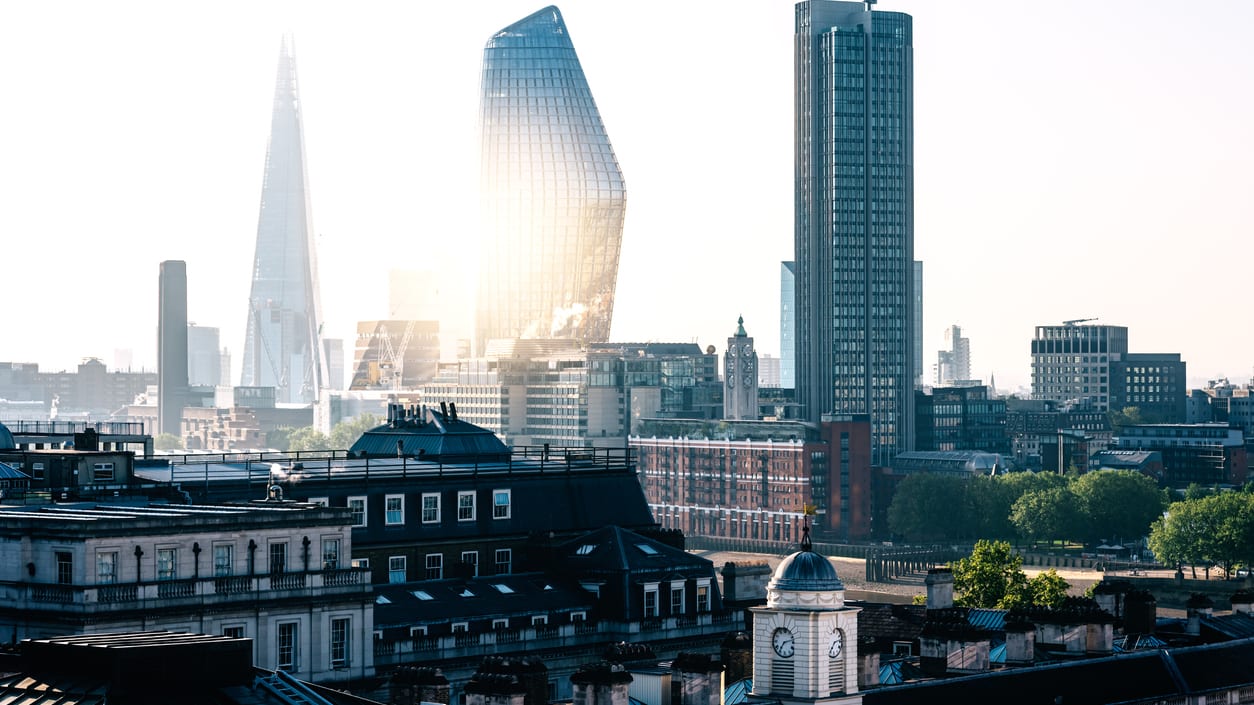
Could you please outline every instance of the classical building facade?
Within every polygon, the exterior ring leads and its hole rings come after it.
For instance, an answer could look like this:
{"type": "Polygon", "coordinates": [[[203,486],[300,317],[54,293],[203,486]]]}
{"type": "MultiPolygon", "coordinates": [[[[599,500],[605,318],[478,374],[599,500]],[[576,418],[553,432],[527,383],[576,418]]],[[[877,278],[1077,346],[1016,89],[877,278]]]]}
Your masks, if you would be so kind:
{"type": "Polygon", "coordinates": [[[70,634],[165,630],[219,634],[253,639],[253,662],[264,668],[285,670],[301,678],[323,682],[357,680],[374,674],[372,645],[366,637],[373,632],[373,598],[366,571],[350,567],[353,548],[349,511],[274,499],[242,505],[156,505],[136,506],[87,504],[0,507],[0,632],[13,639],[40,638],[70,634]]]}

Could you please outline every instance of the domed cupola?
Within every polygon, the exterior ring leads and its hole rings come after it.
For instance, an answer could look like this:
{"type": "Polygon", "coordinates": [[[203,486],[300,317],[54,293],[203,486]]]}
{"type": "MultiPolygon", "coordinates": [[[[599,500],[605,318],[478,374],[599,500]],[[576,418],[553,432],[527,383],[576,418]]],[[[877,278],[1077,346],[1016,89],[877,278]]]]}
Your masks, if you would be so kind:
{"type": "Polygon", "coordinates": [[[0,423],[0,450],[12,450],[16,449],[15,439],[9,429],[4,425],[0,423]]]}
{"type": "Polygon", "coordinates": [[[844,604],[844,586],[830,561],[824,556],[814,551],[809,535],[809,527],[804,527],[800,550],[786,557],[776,569],[767,587],[767,607],[803,607],[809,609],[842,609],[844,604]]]}

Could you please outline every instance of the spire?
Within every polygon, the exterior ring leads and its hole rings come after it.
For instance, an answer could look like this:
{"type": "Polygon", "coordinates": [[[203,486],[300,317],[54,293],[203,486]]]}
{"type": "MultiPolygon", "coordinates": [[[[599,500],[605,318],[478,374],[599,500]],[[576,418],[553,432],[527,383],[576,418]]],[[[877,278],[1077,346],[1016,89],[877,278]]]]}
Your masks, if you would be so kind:
{"type": "Polygon", "coordinates": [[[286,34],[281,42],[272,113],[271,131],[265,161],[241,383],[245,386],[267,386],[276,388],[276,401],[287,403],[312,403],[327,377],[320,339],[320,313],[317,270],[294,48],[294,40],[286,34]]]}
{"type": "Polygon", "coordinates": [[[741,315],[738,319],[738,327],[735,333],[735,337],[747,337],[747,333],[743,325],[743,316],[741,315]]]}

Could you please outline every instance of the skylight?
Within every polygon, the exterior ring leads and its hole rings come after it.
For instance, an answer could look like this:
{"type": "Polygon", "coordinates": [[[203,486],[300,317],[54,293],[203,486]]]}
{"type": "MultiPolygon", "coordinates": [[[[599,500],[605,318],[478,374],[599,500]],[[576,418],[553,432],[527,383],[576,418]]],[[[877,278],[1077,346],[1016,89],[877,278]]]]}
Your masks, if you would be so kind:
{"type": "Polygon", "coordinates": [[[460,594],[461,597],[475,597],[475,594],[468,588],[463,590],[460,594]]]}
{"type": "Polygon", "coordinates": [[[641,543],[635,545],[640,551],[647,555],[659,555],[658,551],[650,545],[641,543]]]}
{"type": "Polygon", "coordinates": [[[584,544],[579,547],[576,552],[577,555],[587,555],[591,553],[595,548],[595,544],[584,544]]]}
{"type": "Polygon", "coordinates": [[[493,584],[493,587],[501,593],[504,594],[511,594],[515,592],[512,588],[505,584],[493,584]]]}
{"type": "Polygon", "coordinates": [[[391,600],[386,597],[382,595],[378,595],[375,600],[376,604],[384,605],[391,604],[391,600]]]}
{"type": "Polygon", "coordinates": [[[421,600],[434,600],[433,596],[425,591],[420,590],[416,590],[412,592],[414,597],[421,600]]]}

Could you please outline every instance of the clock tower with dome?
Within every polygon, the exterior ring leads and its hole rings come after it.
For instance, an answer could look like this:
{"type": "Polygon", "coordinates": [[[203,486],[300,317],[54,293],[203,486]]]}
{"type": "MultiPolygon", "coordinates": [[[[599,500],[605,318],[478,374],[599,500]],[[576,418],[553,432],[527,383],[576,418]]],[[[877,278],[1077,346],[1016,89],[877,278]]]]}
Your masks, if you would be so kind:
{"type": "Polygon", "coordinates": [[[830,561],[814,550],[806,526],[799,551],[788,556],[780,563],[767,587],[767,605],[753,609],[753,696],[777,699],[785,705],[799,705],[859,703],[857,668],[857,620],[860,608],[845,606],[843,585],[830,561]]]}
{"type": "Polygon", "coordinates": [[[728,346],[724,358],[724,420],[758,420],[758,360],[753,338],[747,335],[741,315],[738,320],[738,327],[734,335],[728,338],[728,346]]]}

